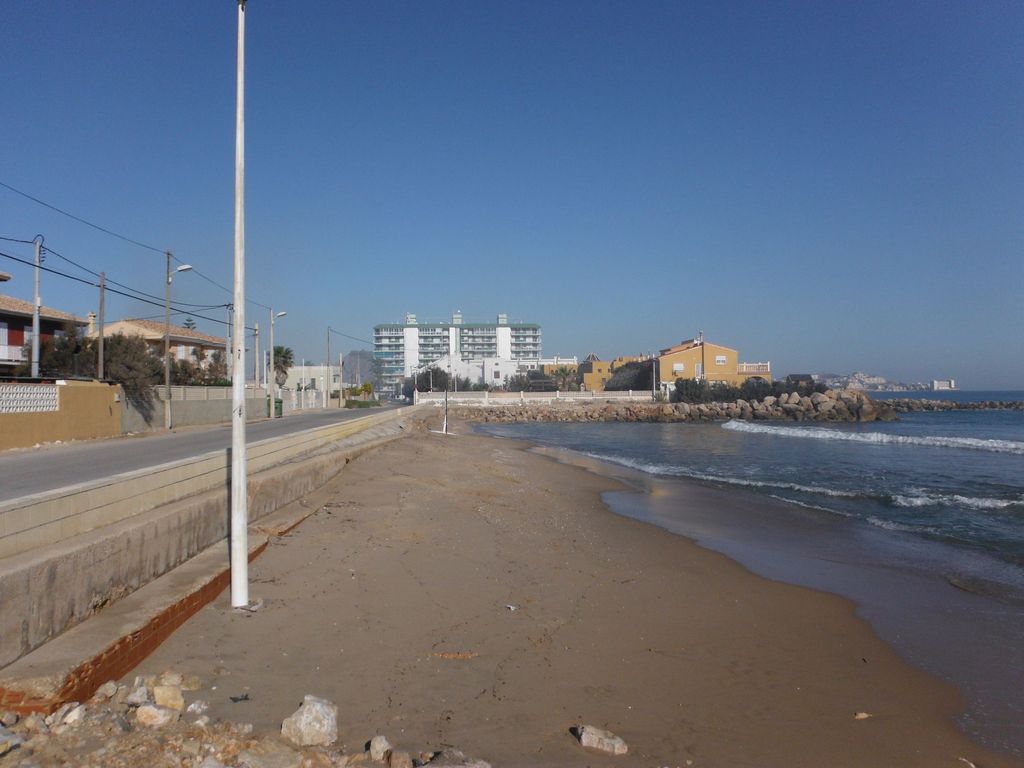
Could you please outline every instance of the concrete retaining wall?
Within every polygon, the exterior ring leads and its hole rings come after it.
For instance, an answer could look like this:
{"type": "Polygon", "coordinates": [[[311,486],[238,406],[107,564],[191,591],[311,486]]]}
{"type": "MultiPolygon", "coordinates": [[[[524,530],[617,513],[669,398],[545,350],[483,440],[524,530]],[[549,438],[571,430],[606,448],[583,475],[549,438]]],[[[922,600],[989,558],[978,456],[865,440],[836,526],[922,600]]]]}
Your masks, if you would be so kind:
{"type": "MultiPolygon", "coordinates": [[[[172,400],[172,427],[197,426],[230,422],[231,399],[194,400],[176,400],[172,400]]],[[[150,402],[143,402],[125,397],[122,403],[122,434],[135,433],[164,428],[164,401],[155,395],[150,402]]],[[[267,419],[267,402],[265,397],[246,398],[246,415],[249,422],[267,419]]]]}
{"type": "MultiPolygon", "coordinates": [[[[85,618],[103,606],[126,595],[227,536],[229,508],[226,484],[229,466],[222,452],[183,462],[176,462],[147,473],[132,473],[98,487],[59,492],[36,500],[35,512],[41,515],[59,514],[66,505],[77,516],[115,515],[109,523],[44,546],[21,551],[0,561],[0,667],[8,664],[85,618]]],[[[263,442],[250,447],[249,512],[252,522],[324,484],[340,470],[352,454],[403,434],[399,421],[407,410],[355,420],[263,442]]]]}

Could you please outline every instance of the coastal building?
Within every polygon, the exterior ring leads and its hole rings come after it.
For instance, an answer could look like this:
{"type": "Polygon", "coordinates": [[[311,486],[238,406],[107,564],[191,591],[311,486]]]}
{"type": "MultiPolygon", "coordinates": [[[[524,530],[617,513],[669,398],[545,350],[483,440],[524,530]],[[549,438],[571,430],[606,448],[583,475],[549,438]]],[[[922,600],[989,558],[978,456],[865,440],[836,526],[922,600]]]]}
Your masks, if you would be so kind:
{"type": "MultiPolygon", "coordinates": [[[[6,295],[0,295],[0,374],[12,375],[15,369],[27,360],[23,349],[32,342],[33,314],[33,303],[6,295]]],[[[69,313],[43,306],[40,309],[40,344],[63,335],[68,322],[83,328],[87,321],[69,313]]]]}
{"type": "Polygon", "coordinates": [[[541,326],[533,323],[509,323],[507,314],[499,314],[494,323],[465,323],[461,312],[454,312],[450,322],[418,322],[415,314],[407,314],[404,323],[381,324],[374,326],[374,358],[380,361],[382,387],[395,388],[406,377],[448,355],[454,360],[475,361],[494,359],[536,367],[541,359],[541,326]]]}
{"type": "MultiPolygon", "coordinates": [[[[171,325],[169,331],[170,354],[173,360],[188,360],[200,363],[207,361],[213,352],[226,353],[226,343],[224,338],[212,336],[193,329],[171,325]]],[[[164,338],[168,327],[162,322],[145,319],[133,319],[129,318],[105,324],[104,335],[108,337],[120,334],[126,336],[136,336],[143,339],[152,353],[162,358],[164,353],[164,338]]],[[[95,338],[98,332],[91,324],[87,335],[95,338]]]]}
{"type": "Polygon", "coordinates": [[[739,385],[751,378],[772,382],[770,362],[740,363],[738,350],[706,341],[702,334],[697,337],[660,351],[657,358],[657,368],[660,388],[665,392],[679,379],[703,380],[709,383],[723,383],[739,385]]]}
{"type": "Polygon", "coordinates": [[[932,380],[932,391],[950,391],[956,389],[956,383],[954,379],[948,379],[944,380],[932,380]]]}
{"type": "Polygon", "coordinates": [[[577,372],[581,390],[586,391],[603,391],[605,385],[612,375],[612,363],[608,361],[601,361],[596,354],[590,353],[579,366],[577,372]]]}

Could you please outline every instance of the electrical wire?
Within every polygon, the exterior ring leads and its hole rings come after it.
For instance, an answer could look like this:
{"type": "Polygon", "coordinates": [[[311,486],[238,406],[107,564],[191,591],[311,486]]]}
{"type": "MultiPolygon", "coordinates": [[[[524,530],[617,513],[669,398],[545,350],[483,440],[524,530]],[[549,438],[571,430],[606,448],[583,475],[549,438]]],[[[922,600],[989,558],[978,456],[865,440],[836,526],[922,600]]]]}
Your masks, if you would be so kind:
{"type": "MultiPolygon", "coordinates": [[[[52,254],[87,273],[99,278],[100,274],[63,255],[48,246],[44,246],[43,250],[52,254]]],[[[161,297],[133,288],[110,278],[104,277],[105,282],[115,285],[138,294],[143,297],[147,297],[158,301],[162,301],[161,297]]],[[[184,302],[178,301],[177,305],[193,307],[200,309],[213,309],[228,306],[225,304],[213,304],[213,305],[184,302]]]]}
{"type": "Polygon", "coordinates": [[[373,342],[371,341],[353,336],[334,329],[328,326],[328,332],[362,343],[373,346],[373,342]]]}
{"type": "Polygon", "coordinates": [[[164,250],[133,239],[96,224],[76,215],[55,206],[26,193],[0,180],[0,186],[1,186],[21,196],[47,208],[95,229],[122,240],[140,247],[154,252],[163,254],[164,250]]]}
{"type": "MultiPolygon", "coordinates": [[[[99,288],[99,284],[83,278],[68,274],[52,268],[40,265],[39,269],[92,287],[99,288]]],[[[164,306],[162,302],[144,298],[108,287],[104,287],[105,291],[155,306],[164,306]]],[[[227,321],[205,316],[187,309],[183,309],[171,302],[170,307],[177,312],[190,314],[194,317],[227,326],[232,325],[227,321]]],[[[0,256],[10,259],[30,267],[35,267],[34,262],[0,251],[0,256]]],[[[246,326],[246,330],[255,331],[255,328],[246,326]]]]}
{"type": "MultiPolygon", "coordinates": [[[[162,255],[166,254],[166,249],[161,249],[123,235],[78,216],[20,190],[0,180],[1,186],[21,196],[47,208],[104,233],[134,245],[162,255]]],[[[233,296],[232,290],[210,278],[197,269],[193,268],[194,272],[203,279],[233,296]]],[[[269,310],[271,307],[254,299],[249,298],[245,301],[269,310]]],[[[172,259],[181,265],[185,262],[172,254],[172,259]]]]}

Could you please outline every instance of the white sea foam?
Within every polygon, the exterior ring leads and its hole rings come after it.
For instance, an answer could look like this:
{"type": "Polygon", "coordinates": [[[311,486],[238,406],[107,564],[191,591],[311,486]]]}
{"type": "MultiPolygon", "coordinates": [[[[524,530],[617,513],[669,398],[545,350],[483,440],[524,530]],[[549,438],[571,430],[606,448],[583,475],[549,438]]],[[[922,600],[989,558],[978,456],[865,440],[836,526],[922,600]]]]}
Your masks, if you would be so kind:
{"type": "Polygon", "coordinates": [[[794,483],[765,481],[755,480],[704,473],[679,466],[644,462],[628,458],[594,453],[586,453],[592,458],[629,467],[649,474],[686,477],[704,481],[747,487],[797,491],[810,494],[844,498],[862,498],[862,493],[794,483]]]}
{"type": "Polygon", "coordinates": [[[1019,441],[960,437],[932,436],[919,437],[875,432],[847,432],[836,429],[812,427],[803,428],[758,424],[735,420],[724,423],[722,428],[738,432],[810,439],[830,440],[874,444],[907,445],[952,448],[1024,455],[1024,442],[1019,441]]]}
{"type": "Polygon", "coordinates": [[[1004,509],[1011,506],[1024,504],[1024,499],[1010,499],[980,498],[964,496],[959,494],[931,494],[923,493],[918,495],[894,495],[891,500],[895,506],[906,507],[921,507],[937,505],[944,505],[959,506],[982,510],[1004,509]]]}

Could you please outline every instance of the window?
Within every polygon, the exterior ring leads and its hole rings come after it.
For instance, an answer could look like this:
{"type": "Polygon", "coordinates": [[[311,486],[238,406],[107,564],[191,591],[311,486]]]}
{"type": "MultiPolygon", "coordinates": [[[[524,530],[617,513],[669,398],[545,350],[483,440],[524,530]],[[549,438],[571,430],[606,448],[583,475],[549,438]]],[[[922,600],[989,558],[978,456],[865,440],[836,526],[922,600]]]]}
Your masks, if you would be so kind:
{"type": "Polygon", "coordinates": [[[682,373],[685,369],[685,363],[674,363],[672,367],[672,373],[682,373]]]}
{"type": "Polygon", "coordinates": [[[501,374],[500,370],[495,370],[493,373],[493,377],[496,381],[501,379],[501,374]]]}
{"type": "Polygon", "coordinates": [[[717,355],[715,359],[716,365],[726,365],[726,355],[717,355]]]}

